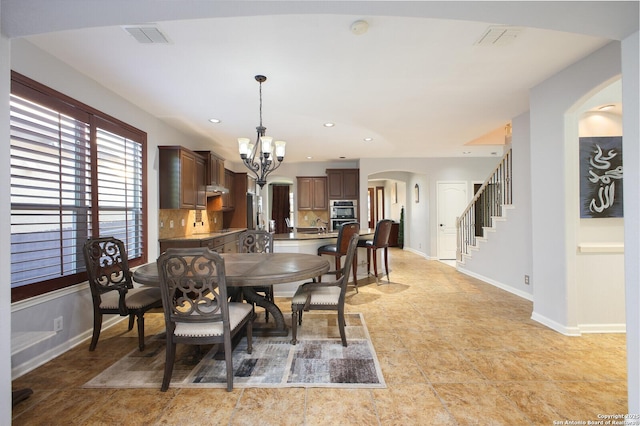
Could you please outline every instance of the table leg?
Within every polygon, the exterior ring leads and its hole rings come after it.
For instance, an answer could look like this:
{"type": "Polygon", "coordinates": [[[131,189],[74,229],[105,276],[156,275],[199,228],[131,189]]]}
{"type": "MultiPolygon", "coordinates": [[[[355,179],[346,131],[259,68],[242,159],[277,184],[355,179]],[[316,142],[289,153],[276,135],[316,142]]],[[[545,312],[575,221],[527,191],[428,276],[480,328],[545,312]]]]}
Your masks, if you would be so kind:
{"type": "Polygon", "coordinates": [[[258,306],[262,307],[270,313],[275,322],[275,326],[271,326],[270,324],[258,324],[254,323],[253,328],[253,335],[272,336],[288,336],[288,329],[284,321],[284,317],[280,309],[273,303],[257,293],[252,287],[243,287],[243,293],[245,300],[258,306]]]}

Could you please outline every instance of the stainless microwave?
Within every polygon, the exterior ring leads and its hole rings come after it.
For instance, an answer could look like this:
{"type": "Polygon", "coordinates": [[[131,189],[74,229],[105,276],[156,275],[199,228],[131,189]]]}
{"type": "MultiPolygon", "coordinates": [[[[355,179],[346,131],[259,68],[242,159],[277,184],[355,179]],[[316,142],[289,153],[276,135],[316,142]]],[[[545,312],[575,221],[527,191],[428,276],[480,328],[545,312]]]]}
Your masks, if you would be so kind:
{"type": "Polygon", "coordinates": [[[330,200],[330,219],[355,219],[357,215],[357,201],[353,200],[330,200]]]}

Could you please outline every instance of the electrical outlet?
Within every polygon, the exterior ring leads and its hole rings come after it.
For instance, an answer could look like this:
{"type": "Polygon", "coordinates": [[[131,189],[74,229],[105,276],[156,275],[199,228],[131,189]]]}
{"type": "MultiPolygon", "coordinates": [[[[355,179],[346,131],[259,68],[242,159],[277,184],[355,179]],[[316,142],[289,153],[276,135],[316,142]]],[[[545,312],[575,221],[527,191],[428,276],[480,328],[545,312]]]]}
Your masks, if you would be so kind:
{"type": "Polygon", "coordinates": [[[163,228],[164,226],[164,222],[162,221],[160,221],[160,228],[163,228]]]}
{"type": "Polygon", "coordinates": [[[170,220],[169,225],[170,228],[173,228],[174,226],[174,221],[172,220],[170,220]]]}
{"type": "Polygon", "coordinates": [[[54,318],[53,325],[53,331],[55,332],[59,332],[63,330],[63,316],[58,316],[60,317],[54,318]]]}
{"type": "Polygon", "coordinates": [[[184,227],[185,225],[185,221],[183,218],[181,221],[181,226],[184,227]]]}
{"type": "Polygon", "coordinates": [[[524,283],[527,285],[531,284],[530,283],[530,279],[529,275],[525,275],[524,278],[524,283]]]}
{"type": "Polygon", "coordinates": [[[217,224],[217,217],[214,216],[214,224],[217,224]]]}

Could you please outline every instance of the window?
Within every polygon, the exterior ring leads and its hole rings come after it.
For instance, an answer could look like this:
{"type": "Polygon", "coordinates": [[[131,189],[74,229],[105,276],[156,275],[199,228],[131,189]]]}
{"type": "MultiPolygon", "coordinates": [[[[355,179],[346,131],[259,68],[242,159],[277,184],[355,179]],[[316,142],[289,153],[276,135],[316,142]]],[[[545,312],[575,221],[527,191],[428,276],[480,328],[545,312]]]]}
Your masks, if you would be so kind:
{"type": "Polygon", "coordinates": [[[82,248],[87,237],[114,236],[125,242],[130,264],[140,264],[146,261],[145,217],[146,213],[144,177],[146,134],[16,73],[12,73],[12,90],[10,103],[11,173],[11,274],[12,302],[85,281],[86,277],[82,248]]]}

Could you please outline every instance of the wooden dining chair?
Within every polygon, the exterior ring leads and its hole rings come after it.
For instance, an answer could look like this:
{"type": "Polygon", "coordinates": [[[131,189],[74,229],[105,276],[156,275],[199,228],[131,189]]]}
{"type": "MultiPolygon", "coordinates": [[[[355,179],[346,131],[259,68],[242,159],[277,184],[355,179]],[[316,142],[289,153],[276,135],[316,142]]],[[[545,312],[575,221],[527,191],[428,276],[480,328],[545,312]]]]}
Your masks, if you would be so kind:
{"type": "MultiPolygon", "coordinates": [[[[335,271],[341,271],[341,258],[346,255],[350,240],[352,235],[359,233],[360,226],[358,222],[348,222],[341,227],[338,233],[337,242],[334,244],[329,244],[321,246],[317,250],[317,255],[327,255],[335,257],[335,271]]],[[[357,272],[357,252],[356,254],[356,259],[353,263],[353,276],[355,289],[358,293],[357,272]]]]}
{"type": "Polygon", "coordinates": [[[373,255],[374,274],[377,283],[379,282],[377,266],[377,249],[383,249],[384,264],[388,282],[390,282],[389,278],[388,257],[389,238],[393,222],[392,220],[384,219],[379,221],[376,225],[374,236],[372,240],[363,239],[359,240],[358,247],[367,248],[367,273],[370,274],[371,255],[373,255]]]}
{"type": "MultiPolygon", "coordinates": [[[[246,230],[239,235],[239,253],[273,253],[274,242],[273,239],[273,234],[263,230],[246,230]]],[[[265,294],[265,299],[271,302],[274,302],[274,294],[272,285],[265,286],[253,287],[254,291],[265,294]]],[[[265,310],[265,321],[269,322],[269,312],[265,310]]]]}
{"type": "Polygon", "coordinates": [[[302,312],[312,310],[337,310],[339,331],[341,337],[342,345],[346,347],[347,343],[345,329],[345,295],[350,273],[355,257],[359,237],[357,233],[351,235],[350,239],[347,243],[345,262],[342,271],[338,270],[326,273],[339,277],[337,280],[329,282],[309,282],[301,285],[294,294],[291,307],[292,311],[292,338],[291,343],[295,345],[297,342],[297,326],[302,324],[302,312]]]}
{"type": "Polygon", "coordinates": [[[123,242],[113,237],[91,238],[84,244],[83,251],[93,305],[93,333],[89,351],[95,351],[101,330],[103,314],[117,314],[123,316],[129,316],[129,331],[133,328],[134,321],[137,317],[138,341],[140,351],[144,351],[144,315],[148,310],[163,306],[159,288],[147,287],[134,288],[131,273],[128,266],[128,260],[126,250],[123,242]]]}
{"type": "Polygon", "coordinates": [[[161,391],[165,391],[169,388],[175,360],[176,344],[206,345],[220,343],[223,347],[226,365],[227,391],[232,391],[233,384],[232,338],[244,329],[247,337],[247,352],[252,353],[252,305],[242,302],[228,302],[224,259],[219,254],[205,248],[195,248],[169,249],[159,257],[157,261],[164,311],[166,330],[166,359],[161,391]]]}

